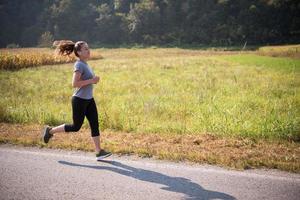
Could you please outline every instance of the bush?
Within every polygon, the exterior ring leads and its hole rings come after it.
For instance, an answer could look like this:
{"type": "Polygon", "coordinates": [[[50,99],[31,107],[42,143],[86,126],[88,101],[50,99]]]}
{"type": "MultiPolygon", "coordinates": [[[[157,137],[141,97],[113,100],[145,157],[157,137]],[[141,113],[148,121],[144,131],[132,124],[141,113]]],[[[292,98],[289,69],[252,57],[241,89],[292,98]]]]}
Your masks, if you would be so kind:
{"type": "Polygon", "coordinates": [[[38,46],[41,47],[51,47],[54,41],[53,35],[48,31],[44,33],[40,36],[38,43],[38,46]]]}
{"type": "Polygon", "coordinates": [[[10,44],[9,44],[5,47],[8,48],[20,48],[19,44],[12,43],[10,44]]]}

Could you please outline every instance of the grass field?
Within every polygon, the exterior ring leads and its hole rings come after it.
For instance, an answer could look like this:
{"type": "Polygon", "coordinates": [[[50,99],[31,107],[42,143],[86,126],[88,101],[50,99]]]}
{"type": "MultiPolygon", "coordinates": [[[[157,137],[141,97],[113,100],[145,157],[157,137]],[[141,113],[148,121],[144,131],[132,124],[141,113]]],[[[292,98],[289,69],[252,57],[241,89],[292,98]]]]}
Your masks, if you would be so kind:
{"type": "MultiPolygon", "coordinates": [[[[214,52],[194,50],[186,50],[174,48],[166,49],[105,49],[97,50],[104,58],[100,60],[92,60],[88,62],[96,74],[101,76],[101,81],[94,89],[95,100],[98,106],[101,131],[129,134],[139,137],[139,135],[152,136],[164,138],[193,137],[192,141],[197,145],[197,137],[209,135],[222,138],[240,138],[250,140],[283,141],[294,145],[290,155],[294,164],[293,171],[300,170],[299,162],[300,136],[300,98],[299,94],[300,84],[300,60],[288,58],[277,58],[262,56],[247,52],[214,52]]],[[[70,101],[73,90],[71,84],[73,63],[67,64],[47,65],[37,68],[28,68],[15,71],[0,71],[0,83],[2,95],[0,102],[0,121],[5,123],[32,124],[40,125],[45,124],[55,125],[71,121],[71,106],[70,101]]],[[[274,161],[273,165],[262,162],[262,166],[285,168],[274,161]]],[[[155,155],[154,151],[144,149],[144,154],[155,155]]],[[[115,146],[109,145],[116,152],[122,151],[115,146]]],[[[9,141],[7,135],[2,141],[9,141]]],[[[221,157],[214,163],[219,163],[221,157]]],[[[84,126],[88,127],[86,121],[84,126]]]]}
{"type": "Polygon", "coordinates": [[[285,57],[300,58],[300,45],[285,45],[283,46],[273,46],[261,47],[258,49],[258,53],[261,55],[271,56],[276,57],[285,57]]]}
{"type": "MultiPolygon", "coordinates": [[[[101,75],[101,83],[95,87],[95,96],[100,112],[101,129],[111,129],[119,131],[142,133],[191,134],[199,134],[207,132],[224,135],[236,135],[250,137],[277,138],[299,140],[299,80],[300,61],[286,58],[277,58],[263,57],[249,54],[217,55],[209,54],[209,56],[196,51],[189,51],[174,49],[157,49],[131,50],[122,49],[118,50],[103,50],[104,59],[89,62],[96,74],[101,75]]],[[[72,64],[64,64],[25,69],[16,72],[4,71],[0,72],[2,92],[5,97],[0,99],[1,121],[17,123],[34,123],[54,125],[71,121],[70,99],[72,92],[71,84],[72,72],[72,64]]]]}

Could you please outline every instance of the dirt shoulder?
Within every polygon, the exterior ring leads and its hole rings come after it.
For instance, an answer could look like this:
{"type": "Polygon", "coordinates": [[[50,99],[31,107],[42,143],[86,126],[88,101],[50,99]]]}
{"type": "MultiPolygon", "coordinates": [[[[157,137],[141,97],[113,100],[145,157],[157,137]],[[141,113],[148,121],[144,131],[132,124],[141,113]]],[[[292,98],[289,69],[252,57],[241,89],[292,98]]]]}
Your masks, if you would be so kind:
{"type": "MultiPolygon", "coordinates": [[[[135,133],[113,132],[107,131],[102,133],[102,147],[111,151],[116,154],[125,155],[132,154],[144,157],[152,157],[159,159],[178,161],[187,161],[204,164],[211,164],[236,169],[267,168],[274,169],[278,169],[286,171],[300,173],[300,143],[284,141],[273,141],[260,139],[258,140],[242,138],[224,138],[215,136],[211,134],[191,135],[139,134],[135,133]]],[[[43,127],[39,125],[27,125],[0,123],[0,143],[20,144],[26,146],[34,146],[52,148],[76,150],[93,151],[93,146],[90,137],[90,133],[88,129],[83,129],[77,133],[67,133],[57,134],[46,146],[40,139],[41,131],[43,127]]]]}

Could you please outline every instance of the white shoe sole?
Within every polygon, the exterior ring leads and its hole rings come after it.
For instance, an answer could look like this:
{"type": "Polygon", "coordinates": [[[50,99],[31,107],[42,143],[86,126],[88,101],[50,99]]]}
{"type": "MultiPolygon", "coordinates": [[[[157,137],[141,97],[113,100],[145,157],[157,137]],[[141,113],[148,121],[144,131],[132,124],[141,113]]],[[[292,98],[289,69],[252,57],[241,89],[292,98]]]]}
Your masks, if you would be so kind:
{"type": "Polygon", "coordinates": [[[111,153],[103,156],[101,156],[96,158],[97,161],[99,161],[103,159],[112,155],[111,153]]]}

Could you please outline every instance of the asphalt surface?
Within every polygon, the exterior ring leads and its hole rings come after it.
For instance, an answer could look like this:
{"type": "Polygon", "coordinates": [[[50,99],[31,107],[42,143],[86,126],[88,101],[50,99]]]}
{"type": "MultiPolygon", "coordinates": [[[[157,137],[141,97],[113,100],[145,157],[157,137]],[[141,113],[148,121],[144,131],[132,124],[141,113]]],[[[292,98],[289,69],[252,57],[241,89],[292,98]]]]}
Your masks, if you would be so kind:
{"type": "Polygon", "coordinates": [[[146,159],[130,156],[112,156],[107,158],[105,162],[96,162],[93,153],[88,153],[77,151],[68,151],[47,149],[29,148],[7,145],[0,145],[0,200],[15,199],[29,200],[38,199],[104,199],[108,200],[157,199],[169,200],[184,199],[194,200],[225,199],[240,199],[245,200],[249,199],[296,200],[300,200],[300,174],[296,174],[272,170],[256,170],[238,171],[228,170],[217,167],[205,165],[193,165],[186,163],[175,163],[150,159],[146,159]]]}

